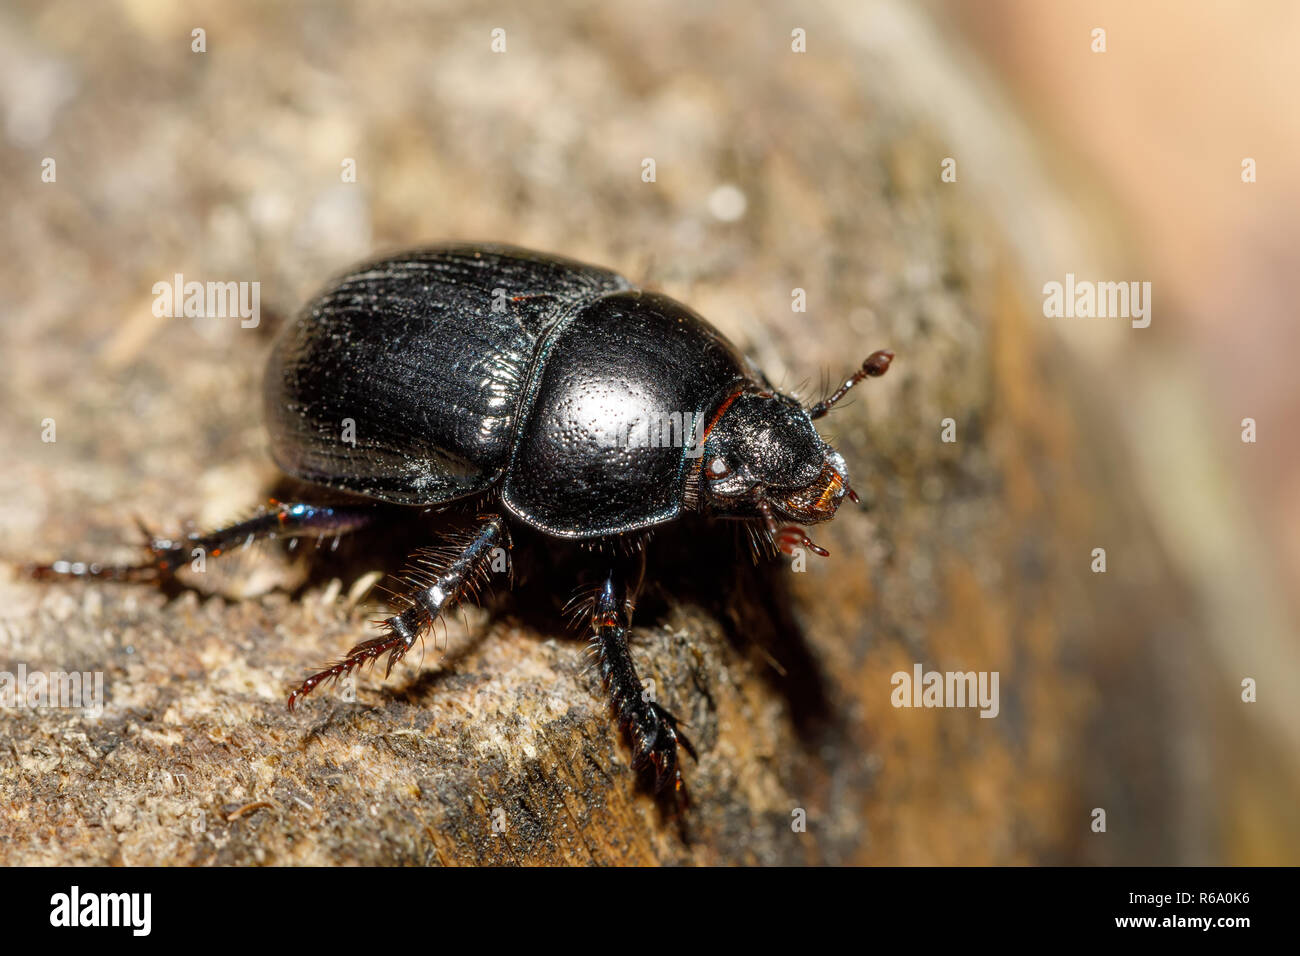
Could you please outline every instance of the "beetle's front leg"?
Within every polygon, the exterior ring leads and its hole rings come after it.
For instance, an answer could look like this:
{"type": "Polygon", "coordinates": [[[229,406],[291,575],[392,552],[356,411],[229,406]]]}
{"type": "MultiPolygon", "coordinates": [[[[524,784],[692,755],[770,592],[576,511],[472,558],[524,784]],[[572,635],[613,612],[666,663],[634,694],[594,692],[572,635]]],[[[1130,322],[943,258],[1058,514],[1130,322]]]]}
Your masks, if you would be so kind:
{"type": "Polygon", "coordinates": [[[621,729],[629,735],[633,753],[632,768],[639,770],[652,764],[654,768],[656,793],[663,793],[670,784],[679,798],[685,801],[686,791],[678,766],[677,747],[679,743],[696,760],[695,748],[678,726],[678,720],[645,693],[638,678],[627,641],[633,613],[635,590],[629,590],[626,575],[611,570],[596,594],[592,606],[593,649],[596,653],[600,675],[609,694],[614,713],[621,729]]]}

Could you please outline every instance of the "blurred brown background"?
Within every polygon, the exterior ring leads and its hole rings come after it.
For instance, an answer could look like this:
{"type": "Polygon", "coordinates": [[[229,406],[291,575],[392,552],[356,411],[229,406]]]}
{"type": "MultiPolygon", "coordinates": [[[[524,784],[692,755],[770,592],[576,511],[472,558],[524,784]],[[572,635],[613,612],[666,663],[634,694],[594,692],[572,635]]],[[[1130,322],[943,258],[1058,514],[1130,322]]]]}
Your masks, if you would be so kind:
{"type": "MultiPolygon", "coordinates": [[[[1285,778],[1300,744],[1300,440],[1300,393],[1293,359],[1299,349],[1300,249],[1300,112],[1295,107],[1300,8],[1282,1],[1237,5],[1209,2],[1045,4],[1024,0],[996,0],[988,4],[936,3],[931,5],[983,62],[1016,118],[1008,121],[1031,136],[1044,173],[1070,217],[1066,229],[1046,209],[1008,203],[1002,214],[1037,221],[1037,248],[1021,250],[1033,273],[1122,275],[1153,281],[1158,320],[1142,332],[1064,321],[1061,332],[1088,361],[1097,386],[1117,405],[1116,421],[1137,461],[1138,493],[1179,567],[1196,586],[1221,665],[1267,675],[1275,691],[1259,701],[1286,752],[1276,772],[1285,778]],[[1237,442],[1243,418],[1253,418],[1272,435],[1254,445],[1237,442]],[[1106,30],[1106,53],[1092,52],[1095,28],[1106,30]],[[1242,162],[1255,160],[1257,182],[1243,183],[1242,162]]],[[[1260,832],[1260,855],[1294,861],[1260,832]]],[[[1240,827],[1252,830],[1251,793],[1241,793],[1240,827]]],[[[997,162],[1003,177],[1015,164],[997,162]]]]}
{"type": "MultiPolygon", "coordinates": [[[[990,80],[1004,86],[1022,127],[1031,132],[1045,171],[1074,216],[1071,234],[1045,227],[1037,234],[1049,243],[1025,255],[1049,276],[1082,271],[1078,256],[1106,272],[1153,280],[1162,315],[1144,335],[1109,335],[1083,321],[1068,337],[1095,358],[1106,389],[1121,405],[1130,443],[1142,459],[1145,494],[1187,568],[1212,593],[1228,647],[1244,641],[1295,674],[1295,618],[1300,587],[1300,396],[1293,359],[1300,347],[1295,305],[1300,288],[1296,251],[1300,243],[1300,113],[1295,107],[1300,9],[1286,2],[1262,2],[1243,8],[1224,3],[1101,2],[1084,5],[994,1],[986,4],[934,4],[988,65],[990,80]],[[1221,437],[1238,431],[1244,417],[1253,417],[1277,439],[1224,452],[1221,437]],[[1091,30],[1107,31],[1106,53],[1091,52],[1091,30]],[[1242,183],[1242,160],[1256,160],[1258,181],[1242,183]]],[[[1003,214],[1034,219],[1044,211],[1021,206],[1003,214]]],[[[1300,736],[1300,708],[1281,723],[1300,736]]],[[[1275,705],[1300,707],[1295,695],[1280,695],[1275,705]]]]}
{"type": "Polygon", "coordinates": [[[512,611],[451,624],[452,655],[361,680],[358,705],[323,698],[297,717],[282,710],[287,682],[365,635],[368,614],[346,597],[365,567],[339,566],[337,582],[286,595],[302,574],[269,554],[195,595],[0,579],[0,669],[103,669],[111,698],[102,718],[52,710],[0,711],[0,854],[5,862],[217,863],[372,862],[1296,863],[1300,858],[1299,481],[1293,380],[1297,137],[1294,8],[1282,3],[941,3],[716,4],[221,4],[199,10],[141,0],[93,4],[23,0],[0,12],[0,174],[5,222],[0,238],[0,558],[131,557],[136,513],[165,530],[225,520],[265,495],[272,481],[256,392],[269,332],[329,275],[374,251],[451,238],[496,238],[606,264],[692,304],[788,385],[840,374],[875,347],[896,348],[896,368],[827,421],[872,512],[847,512],[814,536],[834,554],[779,586],[833,714],[815,736],[799,725],[805,692],[773,677],[770,650],[729,643],[723,626],[766,595],[751,588],[730,611],[671,590],[672,544],[664,543],[665,611],[638,623],[637,660],[704,745],[687,841],[638,787],[575,641],[512,611]],[[914,664],[1001,672],[1002,714],[892,709],[890,675],[914,664]],[[263,324],[154,318],[151,287],[179,273],[202,280],[261,281],[263,324]],[[1042,285],[1065,277],[1153,283],[1153,323],[1043,317],[1042,285]],[[1091,548],[1107,547],[1108,574],[1089,573],[1091,548]],[[505,838],[489,827],[498,807],[512,808],[505,838]],[[1259,681],[1259,703],[1240,701],[1243,677],[1259,681]],[[1258,420],[1259,443],[1240,442],[1244,417],[1258,420]],[[808,313],[790,312],[792,288],[808,291],[808,313]],[[1258,182],[1241,183],[1242,158],[1257,160],[1258,182]],[[344,159],[357,160],[357,183],[339,181],[344,159]],[[1090,830],[1095,807],[1107,809],[1107,833],[1090,830]],[[40,441],[46,417],[58,421],[58,442],[40,441]],[[643,158],[657,160],[657,182],[641,181],[643,158]],[[940,181],[943,159],[956,159],[957,182],[940,181]],[[808,832],[790,831],[796,808],[808,811],[808,832]],[[44,158],[57,160],[57,182],[41,182],[44,158]],[[959,441],[938,440],[950,416],[959,441]]]}

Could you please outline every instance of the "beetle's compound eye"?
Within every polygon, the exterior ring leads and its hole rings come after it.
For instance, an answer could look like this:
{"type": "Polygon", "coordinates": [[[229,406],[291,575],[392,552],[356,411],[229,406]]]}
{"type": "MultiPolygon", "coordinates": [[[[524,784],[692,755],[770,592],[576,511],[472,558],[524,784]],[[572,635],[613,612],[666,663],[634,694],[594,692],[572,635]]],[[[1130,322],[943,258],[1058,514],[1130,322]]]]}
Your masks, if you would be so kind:
{"type": "Polygon", "coordinates": [[[718,456],[710,458],[706,465],[706,469],[710,478],[714,480],[724,478],[731,474],[731,470],[723,458],[718,456]]]}

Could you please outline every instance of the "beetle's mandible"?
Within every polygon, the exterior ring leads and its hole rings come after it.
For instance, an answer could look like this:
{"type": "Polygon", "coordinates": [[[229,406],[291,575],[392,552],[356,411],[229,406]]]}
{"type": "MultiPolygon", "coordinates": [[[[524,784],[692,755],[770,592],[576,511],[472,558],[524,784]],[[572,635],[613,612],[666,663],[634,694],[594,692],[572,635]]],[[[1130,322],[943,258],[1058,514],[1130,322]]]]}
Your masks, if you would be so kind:
{"type": "Polygon", "coordinates": [[[308,678],[288,696],[290,709],[316,687],[387,655],[387,673],[447,609],[472,595],[517,522],[544,535],[619,546],[592,550],[603,561],[599,587],[582,606],[617,721],[630,736],[635,768],[652,767],[656,791],[684,792],[676,749],[694,750],[671,713],[644,695],[626,642],[645,558],[641,547],[649,530],[689,512],[747,522],[786,554],[800,547],[825,555],[800,526],[829,520],[846,496],[855,501],[844,458],[821,439],[813,424],[861,380],[887,371],[894,353],[877,350],[832,395],[808,408],[781,392],[718,331],[692,310],[665,296],[637,289],[615,272],[509,246],[457,243],[391,256],[361,265],[333,282],[279,332],[267,368],[263,400],[273,456],[282,470],[300,481],[349,494],[356,503],[274,502],[246,521],[173,540],[150,536],[148,559],[139,565],[107,566],[63,561],[31,568],[37,578],[93,577],[127,581],[159,581],[182,569],[197,546],[212,556],[256,538],[329,538],[373,526],[381,508],[442,506],[462,499],[475,503],[476,524],[455,549],[423,552],[380,636],[354,646],[345,658],[308,678]]]}

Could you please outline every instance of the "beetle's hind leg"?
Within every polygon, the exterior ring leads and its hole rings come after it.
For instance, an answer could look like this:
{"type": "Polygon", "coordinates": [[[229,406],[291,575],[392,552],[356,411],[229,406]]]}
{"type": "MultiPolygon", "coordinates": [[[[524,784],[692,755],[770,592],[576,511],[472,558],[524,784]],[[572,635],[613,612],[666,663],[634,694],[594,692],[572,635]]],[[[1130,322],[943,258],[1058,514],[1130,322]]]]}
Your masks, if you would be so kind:
{"type": "Polygon", "coordinates": [[[385,677],[442,614],[470,594],[476,594],[494,562],[509,546],[505,520],[499,514],[482,517],[467,544],[451,553],[444,549],[420,552],[406,575],[409,590],[398,594],[395,602],[402,610],[380,623],[387,633],[354,646],[343,659],[308,677],[288,698],[289,709],[323,683],[339,680],[358,668],[387,655],[385,677]]]}
{"type": "Polygon", "coordinates": [[[312,538],[323,539],[334,538],[354,532],[372,523],[378,512],[378,506],[366,504],[340,507],[316,506],[300,502],[281,502],[274,499],[248,518],[210,532],[194,532],[175,540],[154,535],[141,525],[149,555],[148,560],[131,566],[67,561],[30,565],[24,570],[36,579],[89,578],[126,582],[163,582],[186,564],[199,557],[216,557],[260,540],[312,538]]]}
{"type": "Polygon", "coordinates": [[[685,803],[688,795],[679,769],[677,750],[679,744],[696,760],[697,756],[693,745],[680,729],[678,719],[646,694],[638,677],[627,641],[633,614],[635,587],[629,590],[626,576],[612,570],[590,600],[593,635],[591,643],[597,659],[600,676],[609,695],[615,716],[621,730],[628,734],[633,752],[632,767],[637,770],[653,766],[655,792],[662,794],[671,786],[678,799],[685,803]]]}

